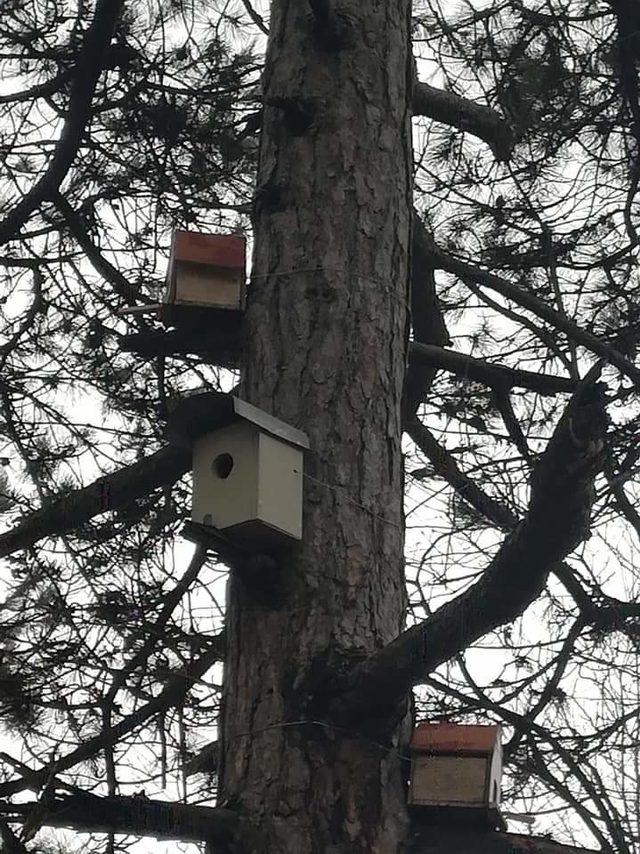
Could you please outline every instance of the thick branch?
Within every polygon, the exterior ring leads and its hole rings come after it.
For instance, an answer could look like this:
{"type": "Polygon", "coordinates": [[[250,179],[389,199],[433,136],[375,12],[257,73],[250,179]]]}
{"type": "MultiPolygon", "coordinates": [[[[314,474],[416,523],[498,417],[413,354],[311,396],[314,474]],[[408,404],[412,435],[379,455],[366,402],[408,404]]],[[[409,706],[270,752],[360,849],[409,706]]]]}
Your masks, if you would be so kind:
{"type": "MultiPolygon", "coordinates": [[[[505,532],[514,531],[520,520],[509,508],[486,493],[458,466],[452,454],[438,442],[426,426],[414,417],[405,426],[408,435],[432,463],[435,473],[444,479],[462,498],[491,523],[505,532]]],[[[600,589],[585,590],[567,562],[557,562],[551,570],[575,601],[581,616],[589,625],[604,631],[628,631],[635,634],[640,623],[640,604],[621,600],[604,594],[600,589]]]]}
{"type": "MultiPolygon", "coordinates": [[[[414,339],[418,342],[441,347],[451,344],[436,290],[434,266],[430,256],[430,242],[427,230],[414,208],[412,228],[411,275],[411,316],[414,339]]],[[[419,405],[426,397],[437,371],[434,367],[426,365],[422,362],[415,360],[409,362],[405,376],[403,392],[403,421],[408,420],[414,415],[419,405]]]]}
{"type": "Polygon", "coordinates": [[[65,177],[78,151],[90,113],[93,96],[124,0],[98,0],[94,17],[86,33],[83,45],[76,63],[66,119],[52,157],[46,170],[37,182],[0,223],[0,244],[14,238],[22,226],[41,203],[56,193],[65,177]]]}
{"type": "Polygon", "coordinates": [[[390,644],[353,669],[346,680],[342,696],[336,699],[331,710],[336,719],[353,722],[361,716],[392,710],[412,686],[421,682],[427,674],[487,633],[519,616],[540,594],[554,565],[565,558],[588,534],[590,513],[594,498],[594,477],[602,466],[606,420],[603,389],[595,384],[593,370],[573,396],[531,478],[531,497],[527,515],[505,541],[477,583],[440,609],[428,619],[406,631],[390,644]]]}
{"type": "Polygon", "coordinates": [[[513,132],[504,118],[497,112],[486,106],[418,81],[414,86],[413,101],[413,116],[425,116],[472,134],[484,141],[490,146],[498,160],[505,161],[509,160],[515,143],[513,132]]]}
{"type": "Polygon", "coordinates": [[[140,836],[151,836],[165,840],[179,840],[187,842],[206,842],[219,846],[228,846],[234,839],[238,823],[237,814],[227,809],[188,805],[174,802],[152,800],[144,797],[128,797],[120,796],[100,797],[86,793],[46,798],[40,801],[20,804],[0,803],[0,812],[10,821],[23,823],[35,815],[40,825],[61,828],[70,828],[79,832],[133,834],[140,836]]]}
{"type": "Polygon", "coordinates": [[[487,385],[493,388],[504,389],[515,387],[524,388],[543,394],[570,393],[575,390],[576,384],[572,379],[556,376],[552,376],[492,363],[464,354],[432,345],[413,342],[410,348],[410,358],[420,363],[430,365],[487,385]]]}
{"type": "Polygon", "coordinates": [[[49,536],[57,536],[77,528],[102,512],[117,510],[130,504],[136,499],[144,496],[161,486],[174,483],[187,471],[191,464],[191,451],[180,448],[167,447],[142,460],[113,473],[102,477],[85,487],[53,500],[51,504],[24,518],[16,527],[0,536],[0,557],[4,557],[18,550],[30,547],[37,541],[49,536]]]}
{"type": "Polygon", "coordinates": [[[571,339],[616,367],[636,385],[640,386],[640,370],[628,359],[600,339],[557,311],[534,295],[508,280],[461,261],[432,244],[431,255],[434,265],[438,268],[454,274],[462,281],[481,285],[498,293],[547,322],[559,331],[563,332],[571,339]]]}
{"type": "Polygon", "coordinates": [[[237,369],[239,365],[241,346],[241,333],[240,324],[233,318],[229,318],[224,329],[221,324],[212,334],[212,328],[200,329],[187,328],[170,331],[149,330],[124,336],[120,341],[120,346],[123,351],[136,353],[144,358],[154,358],[160,356],[184,356],[192,354],[211,364],[231,369],[237,369]]]}

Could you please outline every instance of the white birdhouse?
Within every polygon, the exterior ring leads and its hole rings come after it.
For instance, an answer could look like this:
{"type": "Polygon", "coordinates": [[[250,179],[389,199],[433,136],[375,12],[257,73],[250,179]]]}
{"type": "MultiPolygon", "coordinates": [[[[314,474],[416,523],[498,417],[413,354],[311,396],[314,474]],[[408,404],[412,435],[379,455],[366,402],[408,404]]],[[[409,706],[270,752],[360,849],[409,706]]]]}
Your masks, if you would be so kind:
{"type": "Polygon", "coordinates": [[[428,807],[461,808],[470,811],[497,811],[500,803],[500,786],[502,767],[502,752],[499,726],[489,725],[460,725],[448,723],[421,723],[416,726],[410,743],[411,755],[411,781],[408,801],[413,805],[428,807]]]}
{"type": "Polygon", "coordinates": [[[192,522],[226,531],[253,546],[270,546],[302,538],[303,452],[309,445],[306,434],[236,397],[217,393],[207,393],[184,399],[169,418],[169,432],[184,442],[185,438],[193,444],[193,479],[192,522]]]}
{"type": "Polygon", "coordinates": [[[246,239],[240,235],[212,235],[183,231],[174,231],[164,301],[165,315],[173,307],[195,307],[234,310],[242,310],[244,306],[246,253],[246,239]]]}

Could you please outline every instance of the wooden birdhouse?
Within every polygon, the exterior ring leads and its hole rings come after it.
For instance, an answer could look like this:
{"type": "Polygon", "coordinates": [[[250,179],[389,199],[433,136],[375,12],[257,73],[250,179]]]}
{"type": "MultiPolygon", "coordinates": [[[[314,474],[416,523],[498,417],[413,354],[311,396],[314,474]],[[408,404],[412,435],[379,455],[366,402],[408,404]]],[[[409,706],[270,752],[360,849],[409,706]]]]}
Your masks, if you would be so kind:
{"type": "Polygon", "coordinates": [[[161,314],[163,320],[172,322],[184,316],[194,316],[194,309],[213,309],[240,312],[244,307],[246,267],[246,239],[240,235],[203,234],[176,230],[173,235],[172,246],[167,277],[167,282],[161,314]]]}
{"type": "Polygon", "coordinates": [[[411,755],[411,780],[409,794],[409,803],[416,806],[483,812],[496,812],[500,803],[500,786],[502,766],[502,752],[499,726],[489,725],[461,725],[449,723],[421,723],[415,728],[410,745],[411,755]]]}
{"type": "Polygon", "coordinates": [[[239,365],[242,346],[242,330],[245,294],[246,239],[239,235],[212,235],[183,231],[174,231],[165,291],[162,303],[144,303],[120,308],[117,312],[120,316],[154,314],[167,326],[175,327],[172,331],[158,332],[152,328],[121,337],[120,345],[123,350],[138,353],[144,357],[193,353],[213,364],[233,368],[239,365]]]}
{"type": "Polygon", "coordinates": [[[193,476],[192,519],[195,523],[224,531],[254,547],[275,545],[302,539],[303,451],[310,446],[305,434],[263,411],[231,395],[209,393],[185,400],[170,418],[169,428],[191,438],[193,449],[193,476]]]}

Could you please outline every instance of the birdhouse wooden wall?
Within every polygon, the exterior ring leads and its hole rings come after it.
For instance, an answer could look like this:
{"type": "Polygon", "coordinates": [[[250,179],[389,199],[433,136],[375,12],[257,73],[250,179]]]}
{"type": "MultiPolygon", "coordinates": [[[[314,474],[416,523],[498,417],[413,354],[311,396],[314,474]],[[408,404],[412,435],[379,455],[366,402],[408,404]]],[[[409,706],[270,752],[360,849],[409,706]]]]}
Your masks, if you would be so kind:
{"type": "Polygon", "coordinates": [[[302,536],[303,451],[301,447],[264,431],[250,421],[237,421],[197,439],[194,445],[192,518],[195,522],[224,530],[228,529],[252,543],[269,545],[288,540],[300,540],[302,536]]]}
{"type": "Polygon", "coordinates": [[[233,310],[241,310],[244,306],[246,254],[246,242],[244,237],[239,235],[212,235],[183,231],[174,231],[164,303],[171,306],[187,306],[233,310]]]}
{"type": "Polygon", "coordinates": [[[468,726],[444,723],[446,724],[420,724],[415,728],[411,744],[412,765],[409,801],[414,805],[433,807],[450,807],[476,809],[496,809],[500,802],[501,755],[500,730],[499,726],[468,726]]]}

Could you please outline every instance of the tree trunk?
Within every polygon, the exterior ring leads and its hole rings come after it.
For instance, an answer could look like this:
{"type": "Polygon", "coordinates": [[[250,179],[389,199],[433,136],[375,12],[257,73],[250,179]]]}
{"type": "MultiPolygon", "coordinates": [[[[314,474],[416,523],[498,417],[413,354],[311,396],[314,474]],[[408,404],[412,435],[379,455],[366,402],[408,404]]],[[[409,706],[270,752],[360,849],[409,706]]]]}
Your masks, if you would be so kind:
{"type": "Polygon", "coordinates": [[[392,640],[402,628],[405,606],[403,559],[403,485],[400,414],[408,328],[408,263],[411,211],[409,0],[343,0],[337,12],[328,0],[274,0],[264,82],[264,118],[256,202],[254,267],[247,308],[243,397],[309,434],[311,446],[305,465],[304,538],[280,562],[281,573],[272,592],[232,576],[229,586],[221,780],[222,797],[249,820],[244,840],[245,851],[266,852],[386,852],[398,851],[406,831],[404,780],[408,769],[396,750],[404,709],[381,729],[365,725],[349,733],[320,721],[322,685],[335,670],[392,640]]]}

